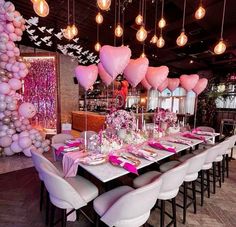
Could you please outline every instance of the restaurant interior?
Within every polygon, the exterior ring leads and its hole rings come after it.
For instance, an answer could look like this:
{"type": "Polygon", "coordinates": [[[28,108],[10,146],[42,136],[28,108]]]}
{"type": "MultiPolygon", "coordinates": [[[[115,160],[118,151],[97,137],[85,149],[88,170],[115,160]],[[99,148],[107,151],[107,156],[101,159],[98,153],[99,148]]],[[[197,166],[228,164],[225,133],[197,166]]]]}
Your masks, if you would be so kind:
{"type": "Polygon", "coordinates": [[[177,226],[198,227],[234,227],[236,222],[236,35],[236,2],[231,0],[47,0],[0,0],[0,222],[0,226],[9,227],[73,226],[90,227],[152,227],[177,226]]]}

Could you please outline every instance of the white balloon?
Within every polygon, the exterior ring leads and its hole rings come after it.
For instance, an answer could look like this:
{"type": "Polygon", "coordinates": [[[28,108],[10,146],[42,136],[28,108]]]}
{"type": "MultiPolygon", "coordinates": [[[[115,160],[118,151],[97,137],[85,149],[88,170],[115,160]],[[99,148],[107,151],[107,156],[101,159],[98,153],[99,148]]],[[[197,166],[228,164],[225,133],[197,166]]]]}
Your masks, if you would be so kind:
{"type": "Polygon", "coordinates": [[[11,145],[10,147],[11,149],[14,153],[18,153],[22,151],[22,148],[19,146],[18,141],[14,141],[11,145]]]}
{"type": "Polygon", "coordinates": [[[15,154],[14,153],[11,149],[10,147],[6,147],[8,148],[4,148],[4,152],[7,156],[11,156],[15,154]]]}

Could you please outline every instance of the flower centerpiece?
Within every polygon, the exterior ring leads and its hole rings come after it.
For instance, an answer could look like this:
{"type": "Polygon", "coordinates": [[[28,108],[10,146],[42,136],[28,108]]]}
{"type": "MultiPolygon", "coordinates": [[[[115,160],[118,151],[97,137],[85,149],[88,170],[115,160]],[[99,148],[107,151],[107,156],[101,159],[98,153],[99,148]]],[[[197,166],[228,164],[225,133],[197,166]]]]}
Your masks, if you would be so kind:
{"type": "Polygon", "coordinates": [[[125,138],[122,138],[124,143],[129,144],[140,144],[146,141],[148,138],[146,134],[140,131],[136,131],[132,130],[134,131],[127,131],[124,137],[125,138]]]}

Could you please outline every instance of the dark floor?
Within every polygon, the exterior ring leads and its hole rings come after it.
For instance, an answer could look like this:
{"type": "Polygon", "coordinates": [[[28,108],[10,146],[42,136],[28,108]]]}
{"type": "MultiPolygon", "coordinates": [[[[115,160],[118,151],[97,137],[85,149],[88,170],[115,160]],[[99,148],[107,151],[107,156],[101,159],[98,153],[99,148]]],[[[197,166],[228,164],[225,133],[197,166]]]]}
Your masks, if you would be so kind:
{"type": "MultiPolygon", "coordinates": [[[[40,213],[39,210],[39,182],[37,174],[33,168],[26,169],[0,175],[0,227],[39,227],[44,226],[44,212],[40,213]]],[[[226,180],[221,189],[217,187],[217,193],[209,199],[206,197],[204,207],[197,206],[198,210],[197,214],[193,214],[191,206],[189,209],[187,216],[187,222],[185,226],[189,227],[201,226],[208,227],[216,227],[220,226],[231,227],[236,226],[236,161],[230,161],[230,177],[226,180]]],[[[154,209],[148,222],[155,226],[159,226],[159,212],[154,209]]],[[[92,226],[81,215],[79,223],[74,221],[74,223],[68,222],[68,226],[73,226],[88,227],[92,226]]],[[[182,210],[177,207],[178,215],[178,226],[184,226],[181,224],[182,210]]],[[[199,202],[199,196],[198,198],[198,204],[199,202]]]]}

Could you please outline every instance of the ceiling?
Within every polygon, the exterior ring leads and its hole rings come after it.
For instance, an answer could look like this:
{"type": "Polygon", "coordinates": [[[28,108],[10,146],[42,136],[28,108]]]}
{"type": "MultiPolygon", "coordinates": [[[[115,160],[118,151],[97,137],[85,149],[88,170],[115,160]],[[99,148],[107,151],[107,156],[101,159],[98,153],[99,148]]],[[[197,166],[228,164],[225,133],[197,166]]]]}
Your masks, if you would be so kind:
{"type": "MultiPolygon", "coordinates": [[[[149,34],[145,44],[145,52],[152,66],[156,66],[165,64],[170,68],[171,76],[175,76],[184,73],[190,73],[202,70],[211,70],[215,72],[235,71],[236,67],[236,34],[235,30],[236,24],[236,4],[235,0],[227,0],[224,33],[224,38],[227,43],[227,52],[220,56],[214,55],[213,50],[214,46],[219,38],[220,32],[223,4],[223,0],[202,0],[207,11],[206,15],[202,20],[198,21],[193,17],[194,12],[198,5],[198,0],[187,0],[186,17],[186,23],[185,28],[189,41],[185,47],[178,47],[176,44],[176,39],[180,32],[182,23],[183,0],[165,0],[164,16],[167,22],[167,26],[163,29],[163,35],[166,44],[162,49],[158,49],[155,45],[150,44],[150,40],[154,33],[155,15],[155,3],[151,0],[146,0],[146,28],[149,34]]],[[[95,17],[98,11],[95,0],[75,0],[76,10],[76,22],[79,27],[79,39],[78,44],[94,52],[94,45],[96,42],[97,26],[95,22],[95,17]]],[[[132,58],[138,58],[142,52],[143,46],[135,38],[138,27],[134,24],[134,20],[139,11],[139,0],[120,0],[124,5],[124,35],[123,40],[125,45],[129,45],[132,51],[132,58]]],[[[60,32],[60,29],[65,28],[67,24],[67,0],[48,0],[50,11],[49,15],[45,18],[40,18],[38,26],[45,26],[48,28],[54,28],[54,33],[60,32]]],[[[100,28],[100,43],[114,45],[114,7],[116,1],[112,0],[111,10],[103,13],[104,21],[100,28]]],[[[30,0],[12,0],[17,10],[27,19],[31,17],[37,16],[33,10],[32,4],[30,0]]],[[[67,44],[70,42],[63,38],[59,41],[56,37],[52,37],[52,46],[46,46],[42,41],[41,49],[56,51],[58,44],[67,44]]],[[[29,34],[25,32],[21,43],[25,45],[38,47],[29,38],[29,34]]],[[[161,12],[161,0],[158,0],[158,18],[160,18],[161,12]]],[[[117,39],[116,45],[122,45],[122,39],[117,39]]],[[[36,34],[43,35],[37,29],[36,34]]]]}

